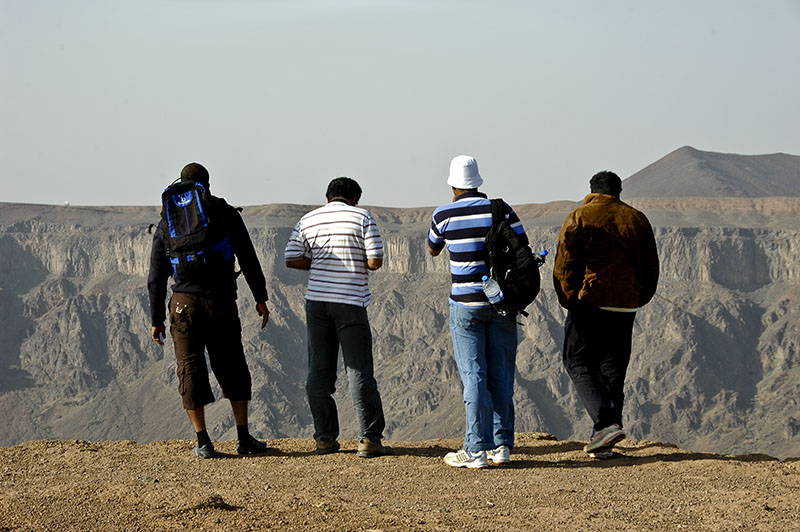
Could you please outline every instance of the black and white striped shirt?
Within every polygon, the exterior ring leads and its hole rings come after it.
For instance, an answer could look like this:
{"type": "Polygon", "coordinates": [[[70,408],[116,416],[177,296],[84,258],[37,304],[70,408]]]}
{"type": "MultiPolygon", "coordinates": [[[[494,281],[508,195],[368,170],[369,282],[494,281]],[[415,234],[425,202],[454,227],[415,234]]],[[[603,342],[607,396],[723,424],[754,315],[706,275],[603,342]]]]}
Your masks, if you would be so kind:
{"type": "Polygon", "coordinates": [[[350,304],[365,307],[371,302],[368,280],[367,259],[383,259],[383,243],[375,220],[367,210],[335,200],[304,215],[296,225],[285,248],[285,260],[293,260],[310,257],[311,261],[306,299],[310,300],[350,304]]]}

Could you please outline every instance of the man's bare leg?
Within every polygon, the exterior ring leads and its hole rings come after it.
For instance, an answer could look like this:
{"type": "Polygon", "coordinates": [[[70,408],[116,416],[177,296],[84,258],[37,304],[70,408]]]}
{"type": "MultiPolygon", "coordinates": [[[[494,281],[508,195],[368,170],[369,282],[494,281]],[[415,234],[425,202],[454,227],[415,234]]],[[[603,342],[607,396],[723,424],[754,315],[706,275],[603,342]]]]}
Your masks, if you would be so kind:
{"type": "Polygon", "coordinates": [[[193,451],[194,455],[202,458],[209,458],[215,455],[213,445],[207,432],[206,427],[204,411],[204,407],[200,407],[195,409],[188,409],[187,413],[196,432],[198,445],[193,451]]]}

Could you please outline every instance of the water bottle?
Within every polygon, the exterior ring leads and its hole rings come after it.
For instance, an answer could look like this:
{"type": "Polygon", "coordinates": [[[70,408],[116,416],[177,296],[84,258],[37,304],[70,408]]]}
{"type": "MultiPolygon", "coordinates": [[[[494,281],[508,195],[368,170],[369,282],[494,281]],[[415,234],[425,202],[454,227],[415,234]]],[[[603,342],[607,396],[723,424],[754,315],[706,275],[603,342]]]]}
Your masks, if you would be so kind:
{"type": "Polygon", "coordinates": [[[533,253],[533,257],[535,262],[538,267],[540,267],[545,263],[546,257],[549,253],[547,249],[543,249],[542,251],[537,253],[533,253]]]}
{"type": "Polygon", "coordinates": [[[503,302],[504,295],[498,283],[493,279],[485,275],[482,278],[482,288],[484,293],[489,301],[498,313],[502,316],[506,316],[509,313],[503,302]]]}

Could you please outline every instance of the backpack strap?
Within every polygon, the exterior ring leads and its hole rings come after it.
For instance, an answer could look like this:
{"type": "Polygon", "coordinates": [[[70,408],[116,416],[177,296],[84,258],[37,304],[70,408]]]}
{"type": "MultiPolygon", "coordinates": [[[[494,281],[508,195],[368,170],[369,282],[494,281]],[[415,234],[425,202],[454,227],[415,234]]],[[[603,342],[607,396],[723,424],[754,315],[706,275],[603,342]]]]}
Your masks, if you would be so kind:
{"type": "Polygon", "coordinates": [[[490,199],[492,218],[492,225],[496,225],[500,223],[505,220],[504,205],[505,201],[501,198],[490,199]]]}

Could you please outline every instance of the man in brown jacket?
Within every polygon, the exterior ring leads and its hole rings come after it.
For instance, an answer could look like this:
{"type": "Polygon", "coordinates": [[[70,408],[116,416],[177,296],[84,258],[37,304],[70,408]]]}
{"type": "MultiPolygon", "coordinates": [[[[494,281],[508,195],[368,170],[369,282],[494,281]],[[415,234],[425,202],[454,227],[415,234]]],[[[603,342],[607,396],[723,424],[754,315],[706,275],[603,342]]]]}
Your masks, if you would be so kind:
{"type": "Polygon", "coordinates": [[[567,309],[563,355],[563,364],[575,386],[593,423],[592,437],[583,450],[592,456],[601,458],[611,456],[611,448],[625,437],[622,425],[623,387],[631,352],[631,337],[636,310],[649,302],[655,293],[659,275],[659,262],[653,230],[645,215],[620,200],[621,180],[614,172],[604,171],[593,176],[590,181],[591,193],[584,199],[584,205],[571,212],[562,225],[553,271],[554,284],[560,304],[567,309]]]}

